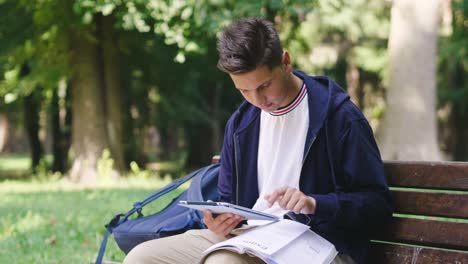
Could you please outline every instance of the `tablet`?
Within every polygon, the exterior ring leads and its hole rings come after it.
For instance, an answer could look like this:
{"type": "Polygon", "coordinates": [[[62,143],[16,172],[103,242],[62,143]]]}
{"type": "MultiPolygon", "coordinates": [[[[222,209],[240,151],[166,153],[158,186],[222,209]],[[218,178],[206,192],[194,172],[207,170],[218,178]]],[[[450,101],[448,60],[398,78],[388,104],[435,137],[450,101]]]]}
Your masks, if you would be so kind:
{"type": "Polygon", "coordinates": [[[246,219],[251,220],[265,220],[276,221],[281,219],[277,216],[257,211],[244,207],[224,202],[214,202],[192,201],[179,201],[179,205],[190,208],[203,211],[204,210],[209,210],[215,214],[230,213],[242,216],[246,219]]]}

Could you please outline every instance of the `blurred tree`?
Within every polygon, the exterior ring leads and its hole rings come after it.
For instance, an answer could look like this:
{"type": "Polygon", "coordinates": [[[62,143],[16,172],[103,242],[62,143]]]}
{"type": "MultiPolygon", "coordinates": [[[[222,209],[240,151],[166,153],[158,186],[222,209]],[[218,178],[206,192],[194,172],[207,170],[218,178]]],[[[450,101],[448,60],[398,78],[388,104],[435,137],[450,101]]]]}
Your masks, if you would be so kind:
{"type": "MultiPolygon", "coordinates": [[[[2,84],[3,94],[9,93],[26,96],[31,93],[43,93],[45,100],[52,101],[60,80],[65,77],[70,79],[72,104],[75,117],[73,121],[73,144],[76,161],[72,167],[71,176],[74,180],[91,182],[96,180],[96,163],[103,150],[109,148],[106,119],[107,115],[103,84],[110,83],[109,79],[105,81],[101,78],[108,72],[102,70],[103,66],[110,65],[102,62],[104,55],[100,54],[99,46],[102,36],[96,33],[97,24],[95,19],[82,18],[78,7],[69,2],[53,1],[43,1],[31,3],[27,1],[5,1],[1,4],[8,6],[7,17],[13,17],[12,12],[25,17],[25,21],[30,20],[30,24],[23,25],[29,34],[20,39],[14,45],[6,46],[10,49],[1,53],[5,60],[7,76],[2,84]],[[21,68],[26,62],[31,71],[26,76],[20,72],[21,68]]],[[[6,37],[13,34],[16,30],[4,30],[6,37]]],[[[60,137],[53,140],[60,141],[60,137]]],[[[62,153],[69,152],[62,149],[62,153]]],[[[28,118],[34,115],[27,114],[28,118]]],[[[118,138],[114,133],[113,138],[118,138]]],[[[28,102],[25,106],[31,106],[28,102]]]]}
{"type": "Polygon", "coordinates": [[[440,160],[441,158],[437,142],[436,107],[436,63],[439,0],[423,1],[394,0],[392,8],[390,36],[388,45],[390,61],[389,68],[389,87],[387,93],[387,107],[385,113],[381,141],[382,156],[386,159],[397,160],[440,160]]]}
{"type": "Polygon", "coordinates": [[[467,77],[468,67],[468,4],[468,0],[454,0],[445,3],[445,14],[444,19],[446,26],[442,32],[445,36],[441,38],[439,56],[440,54],[439,63],[438,90],[441,118],[441,134],[442,146],[449,154],[453,160],[464,161],[468,161],[468,123],[465,121],[468,120],[468,81],[467,77]]]}
{"type": "Polygon", "coordinates": [[[120,51],[116,44],[119,40],[117,34],[118,34],[114,27],[115,23],[115,18],[113,14],[105,16],[98,14],[97,17],[98,28],[100,36],[100,46],[102,74],[103,76],[101,79],[105,94],[103,98],[105,102],[107,118],[106,119],[106,125],[110,150],[118,171],[123,171],[127,168],[124,161],[123,142],[123,133],[122,129],[123,121],[122,105],[121,90],[122,91],[120,73],[120,51]]]}
{"type": "Polygon", "coordinates": [[[0,153],[3,152],[5,146],[8,139],[9,121],[8,117],[6,113],[0,110],[0,153]]]}
{"type": "Polygon", "coordinates": [[[23,98],[23,110],[25,126],[27,134],[31,156],[31,165],[33,173],[35,173],[37,167],[44,154],[44,150],[41,142],[39,138],[39,121],[42,97],[40,87],[39,87],[23,98]]]}
{"type": "Polygon", "coordinates": [[[59,82],[57,89],[53,93],[49,108],[52,138],[53,138],[52,147],[53,160],[52,169],[53,172],[60,172],[64,174],[68,169],[68,153],[71,142],[71,123],[70,92],[67,93],[65,80],[59,82]]]}
{"type": "MultiPolygon", "coordinates": [[[[6,95],[20,102],[34,91],[40,91],[44,106],[48,104],[53,136],[54,170],[63,171],[71,133],[73,137],[73,152],[75,160],[71,175],[78,181],[95,181],[96,162],[104,149],[109,148],[116,169],[122,171],[132,160],[143,166],[146,162],[164,159],[187,161],[190,167],[198,167],[209,162],[211,154],[219,153],[225,121],[243,99],[233,87],[229,76],[217,70],[216,35],[235,18],[247,16],[260,16],[268,18],[276,24],[285,48],[291,52],[297,67],[310,73],[330,75],[349,91],[354,102],[361,107],[371,120],[380,117],[387,59],[386,45],[388,37],[389,13],[388,2],[375,0],[366,1],[362,0],[351,1],[329,0],[303,1],[269,0],[264,1],[204,0],[171,1],[163,0],[50,1],[0,0],[0,71],[4,77],[0,81],[0,95],[6,95]],[[19,75],[23,64],[29,65],[30,73],[26,76],[19,75]],[[71,114],[65,111],[71,106],[73,110],[73,129],[69,127],[71,114]]],[[[439,92],[449,102],[458,98],[450,88],[439,92]]],[[[447,68],[446,77],[453,76],[454,70],[447,68]]],[[[461,101],[452,107],[460,109],[461,101]]],[[[461,111],[452,111],[461,117],[461,111]]],[[[458,49],[463,50],[461,40],[458,49]]],[[[455,37],[447,42],[455,42],[455,37]]],[[[459,72],[467,71],[462,67],[459,72]]]]}
{"type": "Polygon", "coordinates": [[[379,128],[381,115],[384,103],[384,88],[387,77],[386,71],[388,60],[387,47],[390,17],[390,7],[387,1],[373,0],[339,1],[317,0],[312,10],[305,9],[297,26],[289,25],[283,26],[280,32],[284,45],[292,54],[293,60],[298,68],[315,75],[327,75],[348,91],[352,100],[365,114],[376,132],[379,128]]]}
{"type": "Polygon", "coordinates": [[[74,155],[74,159],[70,174],[72,180],[88,183],[94,183],[97,179],[97,161],[101,156],[104,149],[109,148],[106,125],[105,105],[103,100],[104,96],[104,91],[101,85],[101,70],[98,59],[98,47],[95,40],[96,36],[94,30],[86,28],[80,32],[70,32],[71,36],[71,55],[70,62],[73,68],[70,80],[72,95],[72,111],[73,115],[72,124],[72,144],[74,155]]]}
{"type": "Polygon", "coordinates": [[[45,2],[39,2],[32,4],[28,1],[11,1],[7,0],[0,3],[0,47],[0,71],[3,75],[0,81],[0,96],[4,96],[10,110],[17,110],[23,113],[24,127],[28,134],[33,170],[38,163],[43,151],[42,143],[38,135],[39,130],[47,130],[39,125],[39,116],[45,117],[46,111],[45,107],[49,102],[59,79],[65,72],[63,51],[61,42],[56,40],[60,34],[57,27],[43,26],[50,20],[49,9],[40,9],[45,2]],[[23,102],[23,107],[15,109],[16,101],[23,102]]]}
{"type": "MultiPolygon", "coordinates": [[[[219,153],[224,125],[229,115],[241,101],[241,97],[235,92],[229,79],[215,67],[217,62],[216,35],[235,18],[246,16],[259,16],[268,17],[281,27],[282,22],[297,25],[303,9],[311,8],[311,2],[297,1],[293,3],[285,1],[193,1],[151,1],[144,5],[137,1],[127,3],[128,12],[123,17],[123,27],[143,32],[149,31],[153,28],[156,33],[162,37],[162,43],[149,41],[156,52],[154,61],[169,61],[173,59],[181,65],[167,64],[163,68],[159,65],[148,63],[146,67],[138,70],[144,76],[141,80],[148,84],[152,82],[155,86],[146,90],[153,103],[158,105],[154,108],[148,108],[156,111],[156,122],[165,149],[181,146],[187,151],[189,166],[200,166],[210,161],[211,154],[219,153]],[[147,71],[149,67],[155,78],[148,77],[147,71]],[[180,131],[181,126],[185,131],[180,131]]],[[[137,111],[141,115],[143,111],[137,111]]]]}

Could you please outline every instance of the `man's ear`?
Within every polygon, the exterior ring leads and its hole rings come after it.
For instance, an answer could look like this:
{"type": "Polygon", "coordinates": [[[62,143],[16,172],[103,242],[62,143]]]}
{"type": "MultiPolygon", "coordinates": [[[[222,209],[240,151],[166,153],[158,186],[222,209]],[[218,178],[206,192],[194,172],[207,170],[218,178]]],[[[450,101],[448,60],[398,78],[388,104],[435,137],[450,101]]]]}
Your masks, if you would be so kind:
{"type": "Polygon", "coordinates": [[[287,51],[283,51],[282,58],[282,64],[286,72],[288,73],[292,72],[292,66],[290,57],[288,52],[287,51]]]}

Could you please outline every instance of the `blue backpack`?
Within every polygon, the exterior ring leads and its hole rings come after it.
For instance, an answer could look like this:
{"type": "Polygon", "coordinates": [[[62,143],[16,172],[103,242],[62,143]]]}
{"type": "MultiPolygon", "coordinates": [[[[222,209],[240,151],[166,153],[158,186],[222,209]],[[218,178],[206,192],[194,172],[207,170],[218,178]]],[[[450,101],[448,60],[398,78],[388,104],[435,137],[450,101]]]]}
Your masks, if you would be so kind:
{"type": "Polygon", "coordinates": [[[113,233],[116,242],[121,250],[126,254],[132,249],[139,244],[146,241],[173,235],[179,234],[191,229],[201,229],[206,228],[203,222],[203,212],[176,205],[181,200],[199,201],[214,200],[218,199],[217,182],[219,168],[219,164],[215,164],[200,169],[190,174],[183,178],[179,179],[160,189],[155,192],[143,201],[134,203],[133,208],[125,214],[117,214],[109,223],[105,225],[107,231],[104,236],[95,264],[101,264],[109,235],[113,233]],[[143,216],[142,211],[143,207],[155,200],[175,189],[192,178],[193,179],[188,189],[172,200],[169,205],[159,212],[148,216],[143,216]],[[135,213],[139,216],[133,220],[128,218],[135,213]]]}

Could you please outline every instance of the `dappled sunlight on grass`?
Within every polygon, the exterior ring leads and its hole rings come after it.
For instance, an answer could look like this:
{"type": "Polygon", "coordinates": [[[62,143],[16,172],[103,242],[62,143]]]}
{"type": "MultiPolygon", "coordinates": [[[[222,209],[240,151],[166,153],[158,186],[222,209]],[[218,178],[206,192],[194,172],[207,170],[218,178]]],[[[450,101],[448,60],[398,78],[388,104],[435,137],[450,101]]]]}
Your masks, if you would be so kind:
{"type": "MultiPolygon", "coordinates": [[[[63,179],[57,180],[25,182],[21,181],[5,181],[0,183],[0,254],[0,263],[89,263],[95,258],[105,231],[104,225],[117,213],[126,212],[130,209],[135,201],[141,201],[148,197],[152,192],[164,186],[172,180],[171,178],[160,179],[156,178],[131,177],[112,183],[100,184],[94,187],[76,185],[63,179]]],[[[185,185],[162,199],[148,205],[142,212],[146,215],[155,213],[166,205],[188,185],[185,185]]],[[[106,255],[106,259],[117,261],[122,261],[124,255],[110,238],[106,255]]]]}
{"type": "MultiPolygon", "coordinates": [[[[156,171],[143,170],[134,164],[129,174],[115,181],[108,177],[100,176],[96,185],[92,186],[76,184],[59,174],[55,174],[45,171],[40,172],[36,175],[31,175],[29,171],[30,161],[28,156],[0,156],[0,263],[91,263],[95,258],[105,231],[104,225],[117,213],[124,213],[131,209],[135,201],[142,201],[152,193],[173,181],[172,175],[180,175],[183,171],[177,169],[169,163],[165,164],[156,171]]],[[[143,209],[143,214],[148,215],[158,212],[168,204],[181,192],[187,188],[188,182],[178,189],[151,203],[143,209]]],[[[123,261],[124,255],[110,237],[105,258],[109,260],[123,261]]]]}
{"type": "Polygon", "coordinates": [[[38,180],[34,179],[30,181],[12,180],[7,180],[0,183],[0,193],[11,192],[15,193],[30,192],[60,191],[77,191],[85,189],[98,189],[102,190],[107,189],[126,189],[131,188],[154,189],[160,188],[166,185],[172,181],[171,177],[158,178],[154,177],[149,178],[139,177],[129,177],[127,178],[123,177],[117,181],[99,181],[96,185],[91,187],[74,183],[64,178],[55,180],[38,180]]]}
{"type": "Polygon", "coordinates": [[[29,169],[31,165],[31,160],[29,156],[27,155],[18,155],[11,154],[7,155],[0,155],[0,170],[5,171],[20,171],[29,170],[29,169]]]}
{"type": "Polygon", "coordinates": [[[0,233],[0,240],[6,239],[7,237],[11,236],[15,233],[24,233],[35,229],[41,226],[46,222],[42,215],[38,213],[33,213],[32,211],[28,211],[25,215],[13,222],[14,216],[11,214],[7,215],[1,219],[0,226],[1,226],[0,233]]]}

